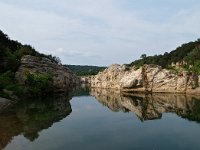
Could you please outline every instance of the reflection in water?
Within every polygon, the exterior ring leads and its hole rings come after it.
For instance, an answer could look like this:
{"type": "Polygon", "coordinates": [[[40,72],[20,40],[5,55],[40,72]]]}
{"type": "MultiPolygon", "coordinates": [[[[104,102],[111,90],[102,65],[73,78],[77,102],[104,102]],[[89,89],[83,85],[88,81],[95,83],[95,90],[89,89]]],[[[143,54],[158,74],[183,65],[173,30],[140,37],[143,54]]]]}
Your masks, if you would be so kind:
{"type": "Polygon", "coordinates": [[[97,100],[105,106],[106,106],[111,110],[115,112],[121,111],[125,112],[129,112],[130,111],[135,113],[141,121],[157,119],[161,118],[163,113],[171,112],[176,114],[184,118],[195,121],[200,122],[200,97],[188,96],[184,95],[162,94],[155,94],[151,95],[137,94],[124,93],[120,93],[120,91],[116,91],[97,89],[91,89],[91,95],[95,96],[97,100]]]}
{"type": "MultiPolygon", "coordinates": [[[[5,148],[11,141],[15,136],[22,135],[27,139],[33,143],[35,142],[39,135],[39,132],[50,127],[55,123],[67,117],[72,111],[72,109],[69,101],[72,96],[60,95],[60,96],[49,98],[51,99],[39,100],[30,100],[22,101],[6,110],[0,113],[0,149],[5,148]]],[[[183,95],[161,94],[146,95],[138,94],[134,94],[120,93],[119,91],[115,91],[96,89],[91,89],[90,91],[90,95],[95,96],[98,101],[108,108],[114,112],[132,112],[136,114],[141,121],[157,119],[161,119],[163,113],[172,112],[170,113],[175,113],[179,116],[198,122],[200,122],[200,98],[196,97],[189,96],[183,95]]],[[[97,116],[101,116],[101,118],[107,119],[107,121],[103,120],[102,126],[109,120],[113,119],[112,113],[110,114],[112,117],[107,116],[109,113],[105,112],[104,109],[100,109],[99,112],[92,112],[88,115],[83,118],[85,122],[82,121],[78,123],[71,122],[72,126],[76,126],[75,130],[73,130],[69,136],[73,139],[73,134],[79,134],[80,131],[83,134],[85,130],[89,130],[94,126],[94,122],[97,121],[101,126],[101,119],[94,120],[97,116]],[[84,122],[86,125],[87,129],[84,128],[84,122]],[[92,122],[92,123],[87,126],[88,122],[92,122]]],[[[77,90],[75,94],[77,96],[87,96],[89,93],[89,91],[83,89],[81,90],[77,90]]],[[[91,131],[96,132],[101,135],[105,129],[105,125],[104,128],[96,130],[96,128],[91,131]]],[[[81,141],[84,139],[91,141],[93,137],[86,137],[95,133],[87,133],[85,137],[81,141]]],[[[86,101],[79,101],[76,103],[80,103],[80,108],[83,105],[90,105],[91,103],[84,104],[86,101]]],[[[109,124],[106,133],[112,128],[113,128],[113,124],[109,124]]],[[[84,111],[93,110],[91,109],[85,110],[81,108],[81,114],[84,114],[83,110],[84,111]]],[[[130,128],[125,123],[123,129],[130,128]]],[[[138,136],[143,133],[140,130],[138,136]]],[[[66,129],[66,124],[62,124],[66,129]]],[[[78,114],[75,110],[74,114],[78,114]]],[[[134,135],[138,132],[134,131],[134,135]]],[[[73,107],[74,110],[78,108],[73,107]]],[[[77,119],[82,119],[82,116],[81,117],[77,119]]],[[[57,136],[52,138],[58,138],[57,136]]],[[[144,135],[146,136],[146,132],[144,135]]],[[[75,141],[78,139],[73,140],[75,141]]]]}
{"type": "Polygon", "coordinates": [[[0,149],[3,149],[12,139],[15,136],[22,134],[28,139],[31,141],[33,141],[38,138],[38,134],[41,130],[49,128],[55,122],[57,122],[69,115],[71,112],[71,106],[69,102],[70,97],[65,95],[61,95],[49,99],[41,100],[30,100],[22,101],[6,110],[2,113],[0,115],[0,149]]]}

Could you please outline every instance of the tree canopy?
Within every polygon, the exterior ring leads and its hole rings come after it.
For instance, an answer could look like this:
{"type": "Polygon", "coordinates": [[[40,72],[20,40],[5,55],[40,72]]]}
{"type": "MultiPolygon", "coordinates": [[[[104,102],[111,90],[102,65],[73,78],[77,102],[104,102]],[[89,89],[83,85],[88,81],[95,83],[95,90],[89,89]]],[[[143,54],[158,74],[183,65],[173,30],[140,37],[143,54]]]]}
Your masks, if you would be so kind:
{"type": "Polygon", "coordinates": [[[87,66],[75,65],[66,65],[66,67],[67,67],[71,70],[78,76],[85,76],[94,75],[98,74],[98,73],[106,68],[106,67],[91,66],[87,66]]]}
{"type": "Polygon", "coordinates": [[[48,55],[42,54],[36,51],[32,46],[28,45],[24,45],[20,43],[17,41],[12,40],[5,34],[0,30],[0,73],[10,70],[14,72],[16,71],[16,70],[19,66],[21,57],[22,57],[25,55],[30,55],[40,57],[45,57],[49,59],[53,62],[57,63],[61,63],[60,59],[57,57],[50,55],[48,55]]]}
{"type": "Polygon", "coordinates": [[[162,66],[163,68],[167,68],[169,66],[173,63],[175,64],[178,62],[180,63],[184,61],[188,66],[190,65],[194,65],[196,61],[200,60],[200,41],[199,39],[196,41],[187,43],[182,45],[183,46],[178,47],[174,50],[170,52],[171,53],[166,52],[162,55],[146,56],[146,54],[142,54],[140,59],[137,60],[132,62],[133,63],[128,64],[128,66],[133,66],[133,65],[138,67],[144,64],[154,64],[162,66]]]}

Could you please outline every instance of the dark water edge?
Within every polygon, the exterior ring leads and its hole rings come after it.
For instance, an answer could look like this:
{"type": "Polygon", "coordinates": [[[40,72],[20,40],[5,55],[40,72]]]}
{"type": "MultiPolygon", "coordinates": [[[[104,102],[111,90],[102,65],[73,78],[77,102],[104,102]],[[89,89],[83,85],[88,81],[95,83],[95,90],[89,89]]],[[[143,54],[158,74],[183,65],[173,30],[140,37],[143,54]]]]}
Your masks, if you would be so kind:
{"type": "Polygon", "coordinates": [[[81,149],[86,150],[115,149],[119,150],[140,149],[187,149],[195,150],[200,148],[200,98],[192,96],[167,94],[155,94],[151,95],[133,94],[120,93],[119,91],[115,91],[95,89],[88,90],[82,89],[70,94],[51,97],[47,99],[33,100],[25,100],[18,103],[0,113],[0,149],[11,150],[56,150],[63,149],[77,150],[81,149]]]}

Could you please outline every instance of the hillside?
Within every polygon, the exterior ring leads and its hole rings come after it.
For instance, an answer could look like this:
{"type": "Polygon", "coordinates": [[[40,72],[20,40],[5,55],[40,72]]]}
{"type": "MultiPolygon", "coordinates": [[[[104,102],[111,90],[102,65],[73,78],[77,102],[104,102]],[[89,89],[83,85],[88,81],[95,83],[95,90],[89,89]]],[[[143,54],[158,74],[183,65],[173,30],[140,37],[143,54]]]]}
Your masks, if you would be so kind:
{"type": "Polygon", "coordinates": [[[25,55],[30,55],[40,57],[45,57],[49,59],[53,62],[57,63],[61,63],[60,62],[59,58],[55,57],[54,57],[51,55],[45,55],[38,52],[31,46],[29,45],[24,45],[17,41],[12,40],[5,34],[0,30],[0,67],[0,73],[10,70],[10,71],[15,72],[17,68],[18,68],[20,63],[20,59],[25,55]]]}
{"type": "Polygon", "coordinates": [[[29,96],[33,97],[34,96],[40,97],[45,96],[52,93],[57,90],[62,91],[66,91],[71,88],[77,83],[79,79],[68,69],[62,65],[59,58],[51,55],[42,54],[36,51],[32,46],[28,45],[24,45],[17,41],[11,40],[7,35],[0,31],[0,97],[4,97],[10,99],[17,99],[16,96],[20,97],[23,96],[29,96]]]}
{"type": "Polygon", "coordinates": [[[98,73],[106,68],[107,67],[92,66],[88,66],[74,65],[66,65],[66,67],[67,67],[71,70],[78,76],[85,76],[94,75],[98,74],[98,73]]]}
{"type": "Polygon", "coordinates": [[[131,63],[127,65],[130,66],[136,66],[138,67],[143,65],[144,64],[154,64],[162,66],[164,68],[170,68],[172,64],[176,64],[178,62],[183,68],[188,69],[193,69],[192,71],[196,71],[198,70],[194,70],[198,67],[200,68],[200,39],[199,39],[196,41],[187,43],[182,45],[169,53],[167,53],[167,52],[162,55],[148,56],[145,55],[147,54],[143,54],[141,57],[141,59],[134,61],[131,63]],[[190,68],[190,66],[195,66],[196,68],[190,68]]]}

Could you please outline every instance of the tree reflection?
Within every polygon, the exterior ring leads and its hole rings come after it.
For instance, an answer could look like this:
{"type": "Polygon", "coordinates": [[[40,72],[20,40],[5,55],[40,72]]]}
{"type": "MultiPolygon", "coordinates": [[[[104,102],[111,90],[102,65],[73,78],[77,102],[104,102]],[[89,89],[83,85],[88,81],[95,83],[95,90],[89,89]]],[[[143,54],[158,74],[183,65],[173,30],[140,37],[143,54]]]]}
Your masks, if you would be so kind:
{"type": "Polygon", "coordinates": [[[52,124],[61,120],[67,116],[72,112],[71,106],[69,101],[70,97],[71,96],[65,95],[60,95],[51,98],[40,100],[27,100],[21,101],[17,104],[7,109],[0,114],[0,145],[0,149],[2,149],[11,141],[13,137],[21,134],[25,137],[31,141],[33,141],[38,138],[40,130],[46,129],[54,125],[52,124]]]}

